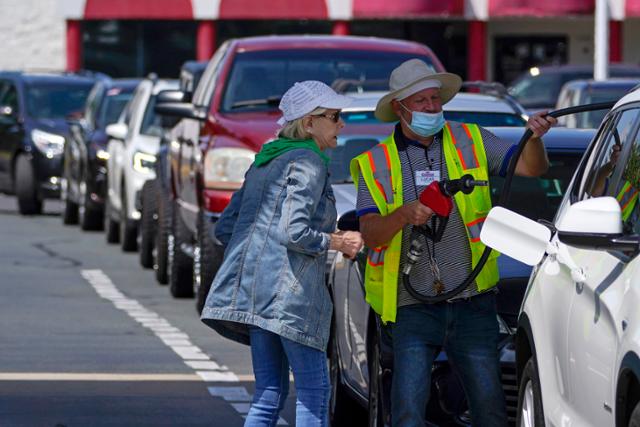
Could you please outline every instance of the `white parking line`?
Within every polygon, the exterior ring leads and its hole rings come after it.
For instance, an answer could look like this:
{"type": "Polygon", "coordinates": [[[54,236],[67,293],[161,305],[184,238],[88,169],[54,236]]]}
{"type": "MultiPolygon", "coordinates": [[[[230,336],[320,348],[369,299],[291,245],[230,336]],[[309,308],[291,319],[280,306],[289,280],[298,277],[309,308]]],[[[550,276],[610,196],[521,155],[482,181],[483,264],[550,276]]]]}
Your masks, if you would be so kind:
{"type": "MultiPolygon", "coordinates": [[[[194,375],[187,374],[183,376],[192,382],[196,377],[206,382],[215,382],[236,383],[240,381],[254,381],[253,376],[249,375],[238,376],[227,368],[214,361],[198,347],[192,344],[187,334],[172,325],[166,320],[153,311],[146,308],[135,299],[129,298],[117,289],[110,279],[101,269],[81,270],[82,275],[91,285],[99,296],[113,303],[115,307],[125,312],[142,326],[153,331],[157,337],[183,359],[184,363],[195,371],[194,375]]],[[[232,405],[241,416],[245,417],[249,410],[252,397],[247,391],[245,387],[239,386],[217,387],[208,387],[209,393],[215,397],[221,397],[232,405]]],[[[285,419],[280,418],[277,425],[288,425],[285,419]]],[[[173,378],[169,375],[164,374],[161,378],[173,378]]],[[[97,374],[87,374],[96,377],[100,376],[97,374]]],[[[133,378],[138,376],[126,375],[133,378]]]]}

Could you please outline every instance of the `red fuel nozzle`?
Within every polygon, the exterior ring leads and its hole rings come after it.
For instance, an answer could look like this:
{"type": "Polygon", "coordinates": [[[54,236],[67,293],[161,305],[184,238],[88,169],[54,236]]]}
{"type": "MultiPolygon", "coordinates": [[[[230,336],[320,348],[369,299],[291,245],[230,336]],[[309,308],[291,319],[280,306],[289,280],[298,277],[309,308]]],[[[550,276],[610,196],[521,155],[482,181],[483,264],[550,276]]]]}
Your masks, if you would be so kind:
{"type": "Polygon", "coordinates": [[[476,186],[488,186],[488,181],[474,180],[473,175],[467,174],[460,178],[451,180],[435,181],[430,184],[424,189],[419,198],[420,202],[434,211],[438,215],[442,217],[448,217],[453,207],[452,197],[457,193],[461,191],[465,194],[471,193],[476,186]]]}

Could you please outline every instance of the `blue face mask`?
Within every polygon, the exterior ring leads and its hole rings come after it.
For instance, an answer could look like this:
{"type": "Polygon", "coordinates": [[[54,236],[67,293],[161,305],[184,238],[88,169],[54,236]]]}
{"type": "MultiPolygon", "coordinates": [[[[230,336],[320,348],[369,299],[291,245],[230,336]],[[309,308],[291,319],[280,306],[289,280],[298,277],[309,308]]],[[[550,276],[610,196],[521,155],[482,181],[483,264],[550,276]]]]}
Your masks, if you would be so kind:
{"type": "Polygon", "coordinates": [[[423,137],[428,137],[436,134],[445,126],[445,120],[442,111],[438,113],[427,113],[412,111],[410,110],[400,102],[400,104],[404,109],[412,114],[411,124],[407,123],[403,118],[401,118],[416,135],[423,137]]]}

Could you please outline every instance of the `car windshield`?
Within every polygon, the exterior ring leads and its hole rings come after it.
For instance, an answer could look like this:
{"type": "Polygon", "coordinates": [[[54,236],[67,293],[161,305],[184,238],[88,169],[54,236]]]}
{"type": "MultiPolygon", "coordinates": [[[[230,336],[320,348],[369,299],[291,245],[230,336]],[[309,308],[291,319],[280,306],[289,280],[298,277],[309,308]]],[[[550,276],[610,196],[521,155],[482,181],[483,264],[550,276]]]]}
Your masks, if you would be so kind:
{"type": "Polygon", "coordinates": [[[128,101],[132,98],[132,92],[126,92],[114,91],[107,94],[102,106],[97,125],[103,127],[116,122],[128,101]]]}
{"type": "Polygon", "coordinates": [[[33,84],[27,87],[26,92],[26,108],[29,115],[34,118],[39,119],[55,119],[64,118],[70,114],[76,112],[83,110],[85,102],[92,87],[92,84],[82,85],[57,84],[33,84]]]}
{"type": "Polygon", "coordinates": [[[156,101],[156,95],[151,96],[147,105],[145,111],[141,126],[140,133],[145,135],[158,137],[162,136],[162,127],[161,116],[157,115],[154,108],[156,101]]]}
{"type": "MultiPolygon", "coordinates": [[[[276,109],[283,93],[296,82],[306,80],[319,80],[341,91],[384,90],[388,89],[388,78],[392,70],[404,61],[416,57],[415,54],[377,51],[322,49],[293,49],[289,50],[254,51],[238,53],[234,61],[227,86],[224,91],[222,110],[226,112],[249,111],[276,109]]],[[[433,68],[432,62],[428,56],[417,56],[433,68]]]]}
{"type": "MultiPolygon", "coordinates": [[[[510,198],[506,203],[506,207],[533,220],[544,219],[552,221],[583,152],[569,153],[555,153],[550,150],[549,155],[550,166],[546,174],[537,178],[533,178],[514,176],[512,183],[510,198]]],[[[495,205],[499,199],[504,183],[504,178],[494,176],[490,178],[492,203],[495,205]]]]}

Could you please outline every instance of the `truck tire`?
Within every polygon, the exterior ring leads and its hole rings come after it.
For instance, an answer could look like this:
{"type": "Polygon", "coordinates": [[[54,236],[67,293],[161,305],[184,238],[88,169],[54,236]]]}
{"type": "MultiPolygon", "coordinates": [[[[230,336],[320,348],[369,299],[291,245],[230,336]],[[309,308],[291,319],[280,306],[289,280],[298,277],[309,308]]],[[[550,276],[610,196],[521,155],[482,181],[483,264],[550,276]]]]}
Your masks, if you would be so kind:
{"type": "Polygon", "coordinates": [[[160,187],[157,193],[158,216],[157,225],[158,230],[156,234],[155,251],[156,252],[154,270],[155,268],[156,279],[160,285],[167,285],[169,281],[168,274],[169,242],[171,233],[172,209],[172,203],[167,189],[160,187]]]}
{"type": "Polygon", "coordinates": [[[133,252],[137,250],[137,233],[138,231],[136,222],[129,219],[127,214],[128,208],[127,199],[124,184],[121,193],[122,200],[121,201],[120,224],[120,239],[121,249],[125,252],[133,252]]]}
{"type": "Polygon", "coordinates": [[[39,198],[37,192],[37,184],[34,170],[29,158],[24,154],[20,154],[17,158],[16,162],[15,181],[15,192],[17,197],[19,212],[23,215],[35,215],[42,213],[42,202],[39,198]]]}
{"type": "Polygon", "coordinates": [[[109,196],[107,196],[105,202],[105,211],[104,215],[105,219],[105,234],[107,243],[114,244],[119,243],[120,233],[119,229],[120,225],[118,221],[113,220],[111,214],[112,209],[111,204],[109,200],[109,196]]]}
{"type": "Polygon", "coordinates": [[[197,229],[197,244],[194,253],[194,266],[193,270],[194,282],[194,287],[196,294],[196,309],[199,315],[201,313],[208,295],[213,280],[222,262],[224,254],[224,248],[214,242],[210,235],[211,224],[202,211],[200,211],[198,216],[197,229]]]}
{"type": "Polygon", "coordinates": [[[101,230],[104,224],[103,215],[103,210],[92,206],[89,194],[87,190],[87,178],[84,176],[79,185],[79,197],[80,203],[78,209],[79,221],[81,229],[86,231],[91,230],[101,230]]]}
{"type": "Polygon", "coordinates": [[[193,260],[182,249],[182,244],[192,244],[189,231],[180,217],[179,210],[174,201],[172,211],[172,221],[171,234],[173,237],[173,243],[169,248],[169,285],[171,295],[175,298],[191,298],[194,296],[193,289],[193,260]]]}
{"type": "Polygon", "coordinates": [[[145,268],[152,268],[154,264],[153,253],[157,228],[157,181],[155,180],[149,180],[143,185],[142,192],[142,209],[140,225],[140,263],[145,268]]]}

